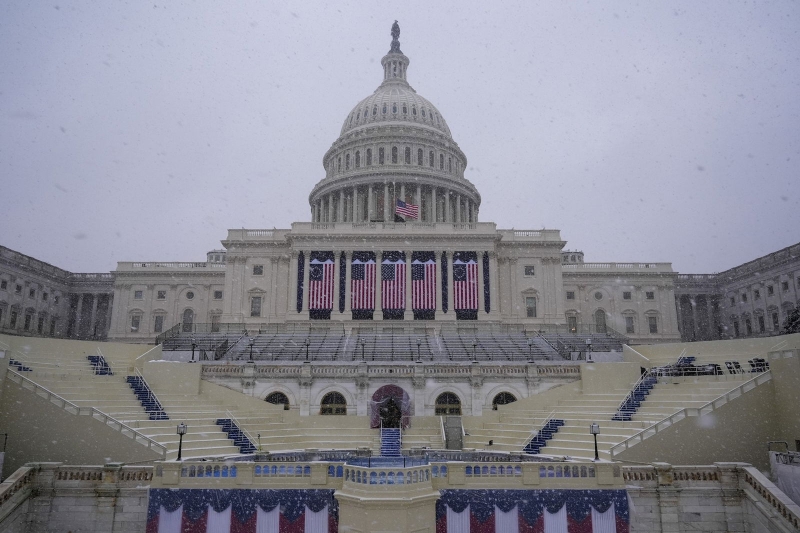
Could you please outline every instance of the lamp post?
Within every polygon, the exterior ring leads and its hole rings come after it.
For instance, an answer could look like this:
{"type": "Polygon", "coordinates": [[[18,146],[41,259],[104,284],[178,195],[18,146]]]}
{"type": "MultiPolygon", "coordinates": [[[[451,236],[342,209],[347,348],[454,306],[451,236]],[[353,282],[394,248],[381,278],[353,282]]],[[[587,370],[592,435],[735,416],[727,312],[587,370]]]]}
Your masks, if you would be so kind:
{"type": "Polygon", "coordinates": [[[309,363],[309,353],[310,339],[306,337],[305,342],[306,352],[305,363],[309,363]]]}
{"type": "Polygon", "coordinates": [[[422,340],[419,338],[417,338],[416,342],[418,350],[418,355],[416,363],[422,363],[421,358],[421,346],[422,340]]]}
{"type": "Polygon", "coordinates": [[[192,351],[191,358],[191,362],[194,362],[194,358],[196,346],[197,346],[195,337],[193,336],[192,335],[191,341],[192,351]]]}
{"type": "Polygon", "coordinates": [[[587,363],[591,363],[593,362],[592,358],[592,354],[591,350],[592,346],[592,341],[591,337],[586,339],[587,351],[587,363]]]}
{"type": "Polygon", "coordinates": [[[472,363],[475,364],[477,364],[478,363],[476,355],[476,351],[477,341],[475,340],[474,339],[472,343],[473,351],[473,359],[472,363]]]}
{"type": "Polygon", "coordinates": [[[532,352],[533,339],[529,338],[528,337],[527,342],[529,349],[529,357],[527,362],[529,363],[533,363],[532,352]]]}
{"type": "MultiPolygon", "coordinates": [[[[360,339],[360,343],[362,351],[362,361],[365,361],[365,341],[362,337],[362,339],[360,339]]],[[[374,355],[373,358],[374,360],[374,355]]]]}
{"type": "Polygon", "coordinates": [[[177,458],[177,461],[180,461],[182,458],[182,437],[186,434],[187,430],[187,426],[184,422],[177,425],[177,433],[179,436],[179,446],[177,458]]]}
{"type": "Polygon", "coordinates": [[[597,440],[597,436],[600,432],[600,425],[595,422],[590,425],[590,432],[594,437],[594,444],[595,456],[594,460],[599,461],[598,447],[597,440]]]}
{"type": "Polygon", "coordinates": [[[249,360],[252,361],[253,361],[253,353],[254,339],[255,338],[251,337],[249,339],[249,360]]]}

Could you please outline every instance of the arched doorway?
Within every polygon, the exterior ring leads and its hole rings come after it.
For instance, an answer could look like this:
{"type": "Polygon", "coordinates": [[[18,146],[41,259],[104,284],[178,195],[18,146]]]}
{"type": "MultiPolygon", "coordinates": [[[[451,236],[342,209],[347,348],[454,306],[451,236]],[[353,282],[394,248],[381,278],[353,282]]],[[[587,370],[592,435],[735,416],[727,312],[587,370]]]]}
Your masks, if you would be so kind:
{"type": "Polygon", "coordinates": [[[266,402],[276,405],[283,405],[285,410],[289,410],[290,406],[288,397],[282,392],[274,392],[270,394],[265,398],[266,402]]]}
{"type": "Polygon", "coordinates": [[[192,309],[187,309],[183,312],[182,323],[182,332],[193,332],[193,324],[194,314],[192,309]]]}
{"type": "MultiPolygon", "coordinates": [[[[376,390],[372,396],[370,404],[370,424],[371,428],[379,428],[383,419],[385,428],[385,423],[390,414],[388,410],[390,399],[400,411],[400,423],[403,429],[409,426],[412,413],[412,407],[409,395],[405,390],[396,385],[384,385],[376,390]]],[[[394,409],[390,410],[395,413],[394,409]]]]}
{"type": "Polygon", "coordinates": [[[346,415],[347,407],[346,401],[343,395],[337,392],[331,392],[324,396],[321,402],[320,415],[346,415]]]}
{"type": "Polygon", "coordinates": [[[506,405],[514,402],[517,400],[515,396],[508,392],[501,392],[495,396],[492,402],[492,409],[496,410],[498,405],[506,405]]]}
{"type": "Polygon", "coordinates": [[[438,396],[435,403],[435,415],[450,415],[461,416],[461,405],[458,396],[450,392],[445,392],[438,396]]]}
{"type": "Polygon", "coordinates": [[[596,333],[607,333],[606,322],[606,313],[602,309],[598,309],[595,313],[595,323],[596,333]]]}

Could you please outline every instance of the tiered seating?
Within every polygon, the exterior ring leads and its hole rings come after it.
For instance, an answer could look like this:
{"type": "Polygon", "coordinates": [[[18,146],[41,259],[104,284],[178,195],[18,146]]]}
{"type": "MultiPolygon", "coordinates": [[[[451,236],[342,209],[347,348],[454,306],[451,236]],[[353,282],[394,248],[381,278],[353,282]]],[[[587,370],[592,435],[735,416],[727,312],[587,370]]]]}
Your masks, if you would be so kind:
{"type": "Polygon", "coordinates": [[[218,419],[216,422],[233,442],[235,446],[239,447],[240,453],[252,453],[257,450],[255,446],[246,435],[231,418],[226,418],[224,419],[218,419]]]}
{"type": "Polygon", "coordinates": [[[646,398],[657,382],[657,378],[647,372],[642,378],[634,387],[630,394],[626,398],[620,406],[617,412],[612,418],[612,420],[631,420],[633,416],[646,398]]]}
{"type": "Polygon", "coordinates": [[[523,450],[525,453],[534,454],[539,454],[542,448],[546,446],[548,441],[553,438],[553,435],[558,432],[559,428],[565,425],[564,420],[552,418],[548,420],[532,439],[527,443],[523,450]]]}
{"type": "Polygon", "coordinates": [[[33,369],[27,366],[26,366],[13,358],[9,358],[9,366],[13,366],[16,367],[16,370],[22,372],[31,372],[33,369]]]}
{"type": "Polygon", "coordinates": [[[144,379],[140,376],[127,376],[126,380],[139,400],[142,406],[148,414],[150,420],[170,420],[157,398],[152,392],[144,379]]]}
{"type": "Polygon", "coordinates": [[[380,455],[383,457],[401,457],[401,428],[381,428],[381,436],[380,455]]]}
{"type": "Polygon", "coordinates": [[[403,361],[416,360],[419,356],[423,360],[428,361],[432,360],[437,352],[434,339],[426,335],[359,333],[349,341],[345,360],[361,360],[363,351],[364,359],[370,361],[403,361]],[[417,340],[421,341],[418,348],[417,340]]]}
{"type": "MultiPolygon", "coordinates": [[[[224,353],[226,347],[234,345],[238,340],[244,336],[244,332],[237,332],[233,333],[229,332],[208,332],[206,333],[182,333],[173,337],[166,339],[162,345],[162,351],[191,351],[193,342],[195,345],[195,349],[198,356],[204,350],[207,352],[215,352],[219,349],[220,355],[224,353]]],[[[213,357],[209,354],[207,354],[210,360],[213,357]]]]}
{"type": "Polygon", "coordinates": [[[510,361],[547,360],[556,358],[561,359],[549,344],[538,336],[528,337],[521,333],[506,333],[480,332],[473,335],[443,332],[441,338],[443,351],[442,355],[453,361],[476,359],[480,361],[505,360],[510,361]]]}
{"type": "Polygon", "coordinates": [[[570,353],[587,351],[587,340],[591,340],[591,352],[622,352],[622,341],[610,334],[601,334],[595,333],[593,334],[545,334],[541,336],[561,354],[566,356],[570,353]]]}
{"type": "Polygon", "coordinates": [[[93,368],[96,375],[114,375],[110,367],[102,355],[88,355],[87,358],[91,364],[93,368]]]}
{"type": "Polygon", "coordinates": [[[249,359],[251,351],[249,339],[252,338],[252,360],[304,360],[308,351],[309,360],[315,361],[322,360],[337,360],[342,356],[344,344],[346,338],[342,332],[295,332],[291,333],[266,333],[243,338],[231,351],[229,355],[234,359],[249,359]],[[308,349],[305,345],[308,340],[308,349]]]}

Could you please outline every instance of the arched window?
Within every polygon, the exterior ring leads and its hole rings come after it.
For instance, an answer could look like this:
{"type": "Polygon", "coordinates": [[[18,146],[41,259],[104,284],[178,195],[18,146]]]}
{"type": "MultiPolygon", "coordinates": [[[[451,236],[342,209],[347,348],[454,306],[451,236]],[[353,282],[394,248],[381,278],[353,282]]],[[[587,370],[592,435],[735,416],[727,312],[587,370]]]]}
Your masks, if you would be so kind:
{"type": "Polygon", "coordinates": [[[377,115],[377,105],[375,105],[374,107],[373,105],[373,110],[372,115],[375,116],[377,115]]]}
{"type": "Polygon", "coordinates": [[[423,107],[421,110],[421,114],[424,119],[426,116],[426,111],[423,107]]]}
{"type": "Polygon", "coordinates": [[[403,114],[407,114],[408,112],[406,103],[402,105],[402,110],[403,114]]]}
{"type": "Polygon", "coordinates": [[[182,323],[182,332],[193,332],[193,324],[194,314],[192,309],[187,309],[183,312],[182,323]]]}
{"type": "Polygon", "coordinates": [[[397,104],[395,103],[393,103],[392,109],[392,113],[395,114],[397,113],[397,104]]]}
{"type": "Polygon", "coordinates": [[[448,171],[451,172],[452,172],[452,157],[449,157],[448,160],[448,171]]]}
{"type": "Polygon", "coordinates": [[[340,155],[337,159],[337,172],[341,172],[341,158],[340,155]]]}
{"type": "Polygon", "coordinates": [[[356,117],[356,122],[360,121],[361,113],[360,111],[359,111],[356,117]]]}
{"type": "Polygon", "coordinates": [[[322,400],[320,412],[321,415],[346,415],[347,406],[346,401],[342,394],[336,392],[332,392],[325,395],[322,400]]]}
{"type": "Polygon", "coordinates": [[[438,396],[435,403],[435,415],[454,415],[461,416],[461,406],[459,398],[454,393],[446,392],[438,396]]]}
{"type": "Polygon", "coordinates": [[[349,153],[345,155],[345,170],[349,170],[350,166],[350,155],[349,153]]]}
{"type": "Polygon", "coordinates": [[[440,154],[440,170],[444,170],[444,155],[442,154],[440,154]]]}
{"type": "Polygon", "coordinates": [[[280,392],[274,392],[270,394],[265,398],[266,402],[276,405],[283,405],[285,410],[289,410],[290,406],[288,397],[284,393],[280,392]]]}
{"type": "Polygon", "coordinates": [[[369,147],[366,151],[366,166],[371,166],[372,164],[372,151],[369,147]]]}
{"type": "Polygon", "coordinates": [[[404,151],[404,154],[405,164],[411,164],[411,148],[407,147],[406,147],[404,151]]]}
{"type": "Polygon", "coordinates": [[[384,164],[385,160],[385,150],[382,146],[380,149],[379,147],[379,164],[382,165],[384,164]]]}
{"type": "Polygon", "coordinates": [[[415,106],[412,106],[412,115],[415,116],[417,115],[417,110],[415,106]]]}
{"type": "Polygon", "coordinates": [[[606,322],[606,314],[602,309],[598,309],[595,313],[594,318],[595,316],[595,325],[596,333],[607,333],[606,322]]]}
{"type": "Polygon", "coordinates": [[[501,392],[495,396],[492,402],[493,409],[496,409],[496,405],[504,405],[512,403],[516,401],[516,397],[510,393],[506,392],[501,392]]]}
{"type": "Polygon", "coordinates": [[[355,156],[355,168],[359,168],[361,164],[361,160],[360,151],[356,151],[355,156]]]}
{"type": "Polygon", "coordinates": [[[433,151],[430,151],[429,154],[429,165],[432,169],[433,168],[435,163],[434,162],[435,160],[433,151]]]}
{"type": "Polygon", "coordinates": [[[396,146],[392,147],[392,151],[391,160],[392,164],[397,164],[398,162],[398,150],[396,146]]]}
{"type": "Polygon", "coordinates": [[[385,114],[387,113],[387,105],[385,104],[383,104],[382,109],[382,113],[385,114]]]}
{"type": "Polygon", "coordinates": [[[417,158],[417,162],[418,166],[422,166],[424,157],[423,156],[423,151],[420,147],[420,149],[418,149],[417,158]]]}

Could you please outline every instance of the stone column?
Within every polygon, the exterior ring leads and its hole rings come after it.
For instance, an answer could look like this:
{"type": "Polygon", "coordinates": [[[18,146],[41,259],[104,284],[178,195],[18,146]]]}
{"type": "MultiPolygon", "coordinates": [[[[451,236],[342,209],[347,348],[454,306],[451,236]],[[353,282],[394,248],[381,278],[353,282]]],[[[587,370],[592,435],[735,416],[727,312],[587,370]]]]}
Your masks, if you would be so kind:
{"type": "Polygon", "coordinates": [[[346,251],[345,254],[346,279],[345,282],[345,313],[348,314],[347,318],[352,318],[349,314],[351,311],[351,297],[352,261],[352,251],[346,251]]]}
{"type": "Polygon", "coordinates": [[[337,222],[343,222],[344,218],[344,204],[345,200],[344,189],[340,189],[339,194],[339,200],[337,208],[337,222]]]}
{"type": "Polygon", "coordinates": [[[681,335],[682,340],[688,340],[687,333],[685,330],[685,326],[683,320],[682,304],[681,301],[682,297],[675,300],[676,304],[676,315],[678,323],[678,329],[681,335]]]}
{"type": "Polygon", "coordinates": [[[422,191],[421,192],[422,187],[421,186],[418,182],[416,186],[415,198],[415,202],[419,207],[420,217],[420,221],[422,218],[422,204],[421,197],[422,191]]]}
{"type": "Polygon", "coordinates": [[[287,304],[287,313],[296,313],[296,295],[298,275],[298,268],[297,268],[299,252],[293,249],[290,254],[290,263],[289,268],[290,274],[290,278],[288,286],[289,288],[289,295],[287,304]]]}
{"type": "Polygon", "coordinates": [[[390,206],[389,195],[389,191],[388,184],[384,182],[383,187],[383,204],[384,222],[393,222],[394,218],[393,216],[394,210],[394,206],[390,206]]]}
{"type": "Polygon", "coordinates": [[[304,267],[303,278],[302,305],[302,309],[304,313],[308,313],[309,309],[309,285],[310,263],[310,251],[304,251],[304,267]]]}
{"type": "MultiPolygon", "coordinates": [[[[88,335],[93,337],[96,333],[96,316],[98,304],[98,294],[92,294],[92,305],[90,322],[88,335]]],[[[152,307],[152,298],[150,298],[151,304],[152,307]]],[[[149,326],[147,330],[149,332],[149,326]]]]}
{"type": "Polygon", "coordinates": [[[400,186],[400,197],[403,202],[405,202],[406,196],[405,183],[401,183],[400,186]]]}
{"type": "Polygon", "coordinates": [[[509,258],[509,269],[511,288],[511,315],[518,318],[520,314],[520,294],[518,290],[518,275],[517,268],[518,258],[509,258]]]}
{"type": "Polygon", "coordinates": [[[367,221],[369,222],[375,219],[375,209],[373,195],[373,186],[371,183],[368,187],[367,208],[367,221]]]}
{"type": "Polygon", "coordinates": [[[461,215],[461,198],[460,194],[455,194],[455,205],[454,222],[456,223],[460,223],[462,222],[461,215]]]}
{"type": "Polygon", "coordinates": [[[405,251],[406,257],[406,276],[405,285],[406,289],[405,296],[405,305],[404,320],[413,320],[412,297],[412,266],[411,261],[412,255],[412,251],[409,250],[405,251]]]}
{"type": "Polygon", "coordinates": [[[451,212],[451,193],[449,190],[445,190],[444,194],[445,204],[445,222],[454,222],[451,212]]]}
{"type": "Polygon", "coordinates": [[[434,222],[434,223],[438,221],[437,212],[437,202],[436,187],[432,187],[431,198],[431,217],[430,222],[434,222]]]}
{"type": "MultiPolygon", "coordinates": [[[[80,337],[82,333],[82,313],[84,294],[80,292],[78,299],[78,303],[76,311],[75,320],[75,329],[74,336],[80,337]]],[[[17,330],[21,329],[19,324],[24,324],[25,311],[24,307],[20,307],[20,311],[19,311],[21,315],[18,319],[17,330]]],[[[128,296],[130,298],[130,290],[128,296]]]]}
{"type": "Polygon", "coordinates": [[[489,255],[490,261],[490,317],[494,318],[498,318],[500,314],[500,293],[499,278],[497,253],[491,250],[489,255]]]}
{"type": "Polygon", "coordinates": [[[277,308],[277,284],[279,264],[279,257],[271,257],[270,260],[269,296],[270,302],[268,309],[268,316],[273,319],[276,317],[278,309],[277,308]]]}

